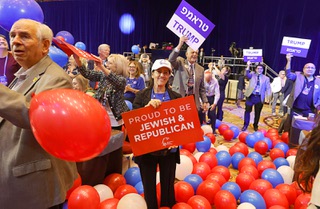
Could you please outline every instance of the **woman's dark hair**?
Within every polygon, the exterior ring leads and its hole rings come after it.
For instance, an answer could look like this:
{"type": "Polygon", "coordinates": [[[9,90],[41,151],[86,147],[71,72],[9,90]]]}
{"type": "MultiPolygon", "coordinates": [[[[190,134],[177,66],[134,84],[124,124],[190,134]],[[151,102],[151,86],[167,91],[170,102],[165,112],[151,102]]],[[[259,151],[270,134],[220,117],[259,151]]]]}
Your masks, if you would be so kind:
{"type": "Polygon", "coordinates": [[[299,148],[301,152],[301,155],[296,158],[295,166],[294,171],[295,169],[295,175],[297,179],[297,182],[300,188],[305,192],[311,192],[313,179],[316,175],[319,170],[320,150],[320,127],[319,125],[320,119],[319,115],[316,120],[316,122],[317,126],[313,129],[311,133],[306,136],[306,138],[299,148]]]}

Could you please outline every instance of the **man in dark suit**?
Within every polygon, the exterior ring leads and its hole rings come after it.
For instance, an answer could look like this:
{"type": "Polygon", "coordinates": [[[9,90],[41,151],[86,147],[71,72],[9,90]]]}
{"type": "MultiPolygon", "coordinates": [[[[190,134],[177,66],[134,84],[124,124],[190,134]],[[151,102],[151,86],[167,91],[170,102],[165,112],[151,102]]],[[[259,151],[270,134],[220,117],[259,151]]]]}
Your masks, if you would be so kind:
{"type": "Polygon", "coordinates": [[[10,33],[10,42],[13,55],[17,62],[21,65],[21,69],[16,73],[16,77],[9,87],[0,84],[0,154],[1,152],[0,167],[1,172],[0,179],[0,202],[1,208],[21,208],[25,209],[46,208],[62,208],[61,205],[65,200],[67,191],[72,187],[73,183],[77,176],[76,164],[59,159],[46,152],[39,144],[36,140],[31,129],[29,118],[29,108],[32,95],[51,89],[64,88],[72,88],[71,79],[63,70],[61,67],[52,61],[48,54],[53,34],[49,27],[33,20],[27,19],[21,19],[13,24],[10,33]]]}
{"type": "Polygon", "coordinates": [[[204,87],[204,68],[197,63],[198,55],[198,50],[194,50],[189,46],[186,52],[186,59],[179,57],[179,53],[183,45],[189,38],[182,36],[177,47],[173,50],[169,56],[169,61],[172,65],[174,70],[174,77],[172,85],[172,90],[178,93],[184,97],[185,96],[193,95],[195,100],[196,105],[199,113],[199,117],[201,118],[202,112],[208,111],[209,104],[206,95],[206,91],[204,87]]]}
{"type": "Polygon", "coordinates": [[[254,106],[255,112],[253,127],[256,132],[258,129],[258,125],[262,108],[266,98],[266,102],[269,102],[271,95],[270,79],[266,76],[262,74],[264,70],[263,66],[259,64],[255,67],[255,72],[250,72],[250,66],[251,62],[249,60],[247,63],[247,67],[245,70],[245,75],[248,79],[249,80],[249,84],[244,95],[246,96],[245,108],[244,119],[244,124],[242,130],[242,131],[246,131],[248,127],[250,120],[250,114],[252,110],[253,105],[254,106]]]}

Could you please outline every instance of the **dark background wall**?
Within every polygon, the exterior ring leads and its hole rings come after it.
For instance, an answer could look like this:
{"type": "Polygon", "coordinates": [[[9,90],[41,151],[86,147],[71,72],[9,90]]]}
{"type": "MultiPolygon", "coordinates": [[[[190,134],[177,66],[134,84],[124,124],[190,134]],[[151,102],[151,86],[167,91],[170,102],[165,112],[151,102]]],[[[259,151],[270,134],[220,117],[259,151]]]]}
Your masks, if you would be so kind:
{"type": "MultiPolygon", "coordinates": [[[[202,46],[207,55],[211,55],[211,48],[215,49],[214,56],[232,56],[228,50],[232,41],[237,42],[237,47],[244,48],[254,47],[263,49],[264,61],[276,71],[283,69],[285,62],[285,55],[280,54],[281,43],[283,36],[288,36],[312,39],[311,45],[307,58],[293,58],[293,69],[300,70],[306,62],[313,62],[319,70],[320,64],[320,0],[314,0],[237,0],[186,0],[190,4],[203,14],[216,25],[212,32],[202,46]]],[[[44,2],[39,3],[45,16],[44,22],[52,28],[55,34],[63,30],[69,31],[74,36],[75,42],[80,41],[85,43],[89,52],[96,54],[98,45],[102,43],[107,43],[111,45],[111,53],[121,53],[125,51],[130,51],[133,44],[147,45],[151,42],[171,42],[176,45],[179,39],[174,33],[167,29],[166,25],[180,3],[181,0],[75,0],[74,1],[44,2]],[[122,34],[119,28],[119,18],[124,13],[130,13],[135,19],[135,31],[129,35],[122,34]]],[[[0,29],[0,33],[8,33],[0,29]]]]}

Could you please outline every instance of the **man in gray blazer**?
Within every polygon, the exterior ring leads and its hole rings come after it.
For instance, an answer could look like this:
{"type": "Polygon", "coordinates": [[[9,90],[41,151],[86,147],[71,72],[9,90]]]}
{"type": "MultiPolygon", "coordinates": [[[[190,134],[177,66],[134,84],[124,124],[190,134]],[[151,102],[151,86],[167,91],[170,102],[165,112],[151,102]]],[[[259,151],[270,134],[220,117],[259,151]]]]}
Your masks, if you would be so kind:
{"type": "Polygon", "coordinates": [[[245,108],[244,119],[244,124],[242,130],[243,131],[247,130],[250,120],[250,114],[252,110],[253,105],[255,110],[254,121],[253,126],[255,131],[259,130],[258,129],[258,125],[262,108],[265,101],[265,99],[267,103],[270,100],[271,94],[270,79],[266,76],[262,74],[264,69],[262,65],[257,65],[255,69],[255,72],[250,72],[250,66],[251,62],[249,60],[247,63],[247,67],[245,71],[245,76],[248,78],[249,82],[248,88],[246,90],[244,95],[246,96],[245,108]]]}
{"type": "Polygon", "coordinates": [[[29,118],[29,111],[30,101],[33,95],[47,90],[59,88],[72,88],[71,80],[67,74],[57,64],[52,61],[48,55],[49,49],[53,35],[51,30],[48,26],[32,20],[26,19],[21,19],[13,24],[10,33],[10,42],[13,55],[17,62],[21,65],[21,69],[16,73],[16,77],[8,87],[0,84],[0,150],[1,154],[0,163],[0,169],[1,173],[0,178],[0,208],[10,209],[61,208],[61,204],[65,201],[66,193],[72,186],[74,181],[77,177],[77,172],[75,163],[62,160],[55,157],[46,152],[38,143],[35,138],[31,129],[29,118]]]}
{"type": "Polygon", "coordinates": [[[193,50],[192,48],[188,47],[186,54],[186,59],[179,57],[179,53],[181,48],[188,38],[184,36],[182,36],[177,47],[173,50],[169,56],[169,62],[172,64],[173,68],[174,77],[172,86],[172,90],[178,93],[183,97],[193,95],[195,100],[196,105],[199,113],[199,118],[201,118],[201,113],[207,111],[209,107],[209,104],[206,95],[206,91],[204,87],[204,68],[197,63],[196,62],[198,58],[198,50],[193,50]]]}

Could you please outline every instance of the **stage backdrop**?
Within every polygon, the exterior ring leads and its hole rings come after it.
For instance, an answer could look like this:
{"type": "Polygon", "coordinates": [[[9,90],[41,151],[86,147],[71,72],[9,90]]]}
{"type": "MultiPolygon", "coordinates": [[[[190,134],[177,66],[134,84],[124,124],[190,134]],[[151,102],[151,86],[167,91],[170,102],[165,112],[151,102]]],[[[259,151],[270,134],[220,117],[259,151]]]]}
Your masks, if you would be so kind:
{"type": "MultiPolygon", "coordinates": [[[[270,0],[266,1],[258,0],[243,0],[239,1],[231,0],[188,0],[187,2],[213,22],[216,26],[202,46],[205,50],[206,55],[211,55],[211,48],[215,48],[214,56],[231,56],[229,49],[231,42],[237,42],[237,47],[245,49],[251,47],[262,49],[265,62],[278,72],[285,67],[285,55],[280,55],[281,44],[283,36],[297,37],[301,38],[312,39],[311,45],[307,58],[293,58],[293,69],[302,70],[303,65],[307,62],[314,62],[319,70],[320,66],[320,14],[319,10],[320,4],[319,0],[294,1],[290,0],[270,0]]],[[[125,51],[130,51],[133,44],[147,45],[151,42],[161,43],[170,42],[177,45],[179,38],[165,27],[181,1],[177,0],[75,0],[69,1],[45,2],[39,3],[44,13],[45,21],[53,30],[55,34],[63,30],[68,31],[74,36],[75,42],[80,41],[85,43],[89,52],[96,54],[98,45],[105,42],[111,45],[111,53],[121,53],[125,51]],[[119,28],[119,18],[124,13],[130,13],[135,19],[135,30],[129,35],[122,34],[119,28]]],[[[0,29],[0,33],[8,35],[6,31],[0,29]]]]}

